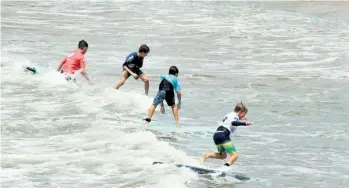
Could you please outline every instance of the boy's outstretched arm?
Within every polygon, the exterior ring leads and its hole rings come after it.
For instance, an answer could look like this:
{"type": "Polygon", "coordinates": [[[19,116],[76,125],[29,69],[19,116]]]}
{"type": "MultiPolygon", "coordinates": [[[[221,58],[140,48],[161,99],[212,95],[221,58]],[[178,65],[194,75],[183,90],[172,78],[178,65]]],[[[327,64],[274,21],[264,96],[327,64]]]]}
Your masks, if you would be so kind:
{"type": "Polygon", "coordinates": [[[248,126],[253,124],[250,122],[244,121],[236,120],[231,122],[232,126],[248,126]]]}
{"type": "Polygon", "coordinates": [[[57,69],[57,71],[61,71],[60,70],[66,61],[67,59],[67,57],[65,57],[60,63],[57,69]]]}
{"type": "Polygon", "coordinates": [[[90,84],[91,82],[85,70],[86,66],[85,61],[84,63],[84,59],[81,59],[80,62],[80,66],[82,70],[81,73],[90,84]]]}
{"type": "Polygon", "coordinates": [[[92,83],[89,78],[85,70],[84,69],[81,73],[89,83],[92,83]]]}

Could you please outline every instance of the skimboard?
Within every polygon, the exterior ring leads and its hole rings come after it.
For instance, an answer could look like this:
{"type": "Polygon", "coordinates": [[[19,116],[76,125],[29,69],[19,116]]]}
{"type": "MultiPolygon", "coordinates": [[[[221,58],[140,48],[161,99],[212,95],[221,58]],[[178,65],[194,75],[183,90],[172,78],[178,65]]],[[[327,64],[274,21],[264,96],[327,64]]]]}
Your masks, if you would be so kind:
{"type": "MultiPolygon", "coordinates": [[[[220,171],[211,169],[207,169],[205,168],[188,165],[180,164],[175,164],[175,166],[180,168],[182,167],[187,168],[199,174],[217,174],[219,176],[228,176],[233,177],[241,181],[247,181],[251,179],[245,175],[236,173],[220,171]]],[[[162,162],[155,161],[157,162],[153,162],[153,165],[158,164],[165,164],[162,162]]]]}

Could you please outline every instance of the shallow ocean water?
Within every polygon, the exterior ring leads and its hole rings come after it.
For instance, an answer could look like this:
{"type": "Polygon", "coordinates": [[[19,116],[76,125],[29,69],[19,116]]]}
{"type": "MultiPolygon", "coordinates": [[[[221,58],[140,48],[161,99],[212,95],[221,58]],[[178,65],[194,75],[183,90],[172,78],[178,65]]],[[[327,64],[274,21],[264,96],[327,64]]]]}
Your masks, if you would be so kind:
{"type": "MultiPolygon", "coordinates": [[[[347,187],[349,183],[348,137],[349,75],[348,57],[349,21],[347,2],[186,2],[109,2],[85,1],[74,2],[4,1],[1,5],[1,126],[1,181],[2,187],[252,187],[347,187]],[[179,169],[170,165],[152,166],[153,161],[197,165],[202,152],[215,151],[212,135],[217,126],[217,122],[241,100],[249,106],[248,118],[255,124],[250,127],[239,127],[232,137],[240,157],[231,171],[245,173],[253,179],[243,183],[230,179],[200,176],[186,169],[179,169]],[[161,115],[158,110],[153,119],[153,128],[145,129],[142,122],[157,90],[160,74],[166,74],[170,65],[176,65],[180,71],[179,77],[183,90],[183,103],[180,116],[183,129],[175,130],[170,108],[166,108],[167,114],[161,115]],[[79,76],[77,86],[67,83],[54,71],[61,59],[77,46],[80,39],[85,39],[90,45],[86,55],[87,71],[95,84],[90,86],[79,76]],[[121,77],[121,66],[128,53],[136,51],[143,42],[150,46],[151,52],[144,62],[143,72],[150,78],[150,97],[144,95],[143,83],[130,78],[120,90],[112,89],[121,77]],[[23,66],[29,64],[40,67],[42,74],[34,75],[23,72],[23,66]]],[[[205,166],[221,170],[225,161],[207,159],[205,166]]]]}

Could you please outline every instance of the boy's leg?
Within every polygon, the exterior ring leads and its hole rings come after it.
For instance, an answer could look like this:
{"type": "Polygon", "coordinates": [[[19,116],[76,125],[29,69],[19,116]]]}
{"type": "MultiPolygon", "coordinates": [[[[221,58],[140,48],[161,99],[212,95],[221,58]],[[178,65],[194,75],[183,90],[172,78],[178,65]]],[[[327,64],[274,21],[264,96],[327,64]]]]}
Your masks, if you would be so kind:
{"type": "Polygon", "coordinates": [[[233,150],[235,151],[235,146],[234,148],[230,147],[233,146],[233,145],[229,137],[229,134],[228,134],[224,132],[216,132],[213,136],[213,140],[216,145],[218,152],[219,153],[204,153],[201,158],[200,161],[201,164],[208,158],[225,159],[227,155],[226,156],[226,152],[230,153],[234,151],[233,150]]]}
{"type": "Polygon", "coordinates": [[[123,85],[130,75],[127,71],[123,71],[122,74],[120,81],[117,83],[118,84],[113,87],[116,89],[118,89],[123,85]]]}
{"type": "MultiPolygon", "coordinates": [[[[153,104],[152,105],[149,110],[148,113],[148,119],[152,120],[151,119],[154,113],[157,106],[158,105],[153,104]]],[[[151,121],[146,121],[145,125],[147,125],[148,126],[150,122],[151,121]]]]}
{"type": "Polygon", "coordinates": [[[178,113],[178,109],[174,103],[171,107],[174,118],[176,123],[176,127],[180,127],[178,113]]]}
{"type": "Polygon", "coordinates": [[[218,152],[219,153],[213,153],[215,152],[209,153],[204,153],[201,158],[200,160],[200,164],[203,164],[206,159],[209,158],[221,159],[225,159],[226,157],[227,156],[225,151],[223,145],[219,144],[217,145],[216,145],[218,152]]]}
{"type": "Polygon", "coordinates": [[[231,140],[230,141],[223,143],[222,146],[223,146],[225,151],[230,155],[230,159],[229,157],[227,164],[228,162],[229,166],[231,165],[237,160],[238,156],[236,152],[236,149],[234,145],[231,140]]]}
{"type": "Polygon", "coordinates": [[[178,110],[178,109],[175,103],[174,92],[172,91],[166,91],[166,95],[165,99],[167,104],[169,105],[167,106],[171,106],[172,112],[176,123],[176,127],[180,127],[179,123],[178,110]]]}
{"type": "Polygon", "coordinates": [[[146,120],[146,125],[150,125],[149,124],[154,113],[157,106],[158,105],[162,103],[165,98],[166,94],[165,91],[158,91],[158,92],[154,99],[153,103],[148,112],[148,118],[144,119],[146,120]]]}
{"type": "Polygon", "coordinates": [[[145,86],[145,95],[149,96],[148,95],[149,87],[149,80],[147,76],[143,73],[142,72],[140,69],[139,71],[137,71],[137,75],[141,78],[145,85],[144,88],[145,86]],[[138,75],[139,72],[141,74],[138,75]]]}
{"type": "Polygon", "coordinates": [[[226,154],[225,152],[221,153],[217,153],[211,152],[213,153],[204,153],[200,159],[200,164],[203,164],[206,159],[209,158],[221,159],[225,159],[226,158],[226,154]]]}
{"type": "Polygon", "coordinates": [[[238,157],[237,153],[235,152],[231,152],[230,155],[230,159],[229,157],[228,164],[230,165],[234,164],[238,157]]]}

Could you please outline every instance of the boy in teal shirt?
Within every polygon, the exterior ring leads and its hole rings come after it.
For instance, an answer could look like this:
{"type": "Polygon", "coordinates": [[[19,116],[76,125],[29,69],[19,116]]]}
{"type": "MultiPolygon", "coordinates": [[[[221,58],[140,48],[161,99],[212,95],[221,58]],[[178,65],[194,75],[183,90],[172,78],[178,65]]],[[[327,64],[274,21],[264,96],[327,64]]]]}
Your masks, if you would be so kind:
{"type": "Polygon", "coordinates": [[[179,126],[178,110],[181,108],[181,87],[179,83],[178,76],[178,72],[179,74],[178,68],[175,66],[171,66],[169,69],[169,74],[167,75],[161,75],[160,77],[161,81],[159,85],[159,89],[157,94],[154,99],[153,103],[148,113],[148,118],[144,119],[146,121],[146,125],[148,126],[155,111],[156,107],[160,104],[161,104],[161,112],[165,114],[165,110],[163,102],[165,100],[169,107],[170,105],[175,119],[176,125],[178,128],[179,126]],[[177,107],[175,104],[175,97],[174,90],[177,93],[178,103],[177,107]]]}

